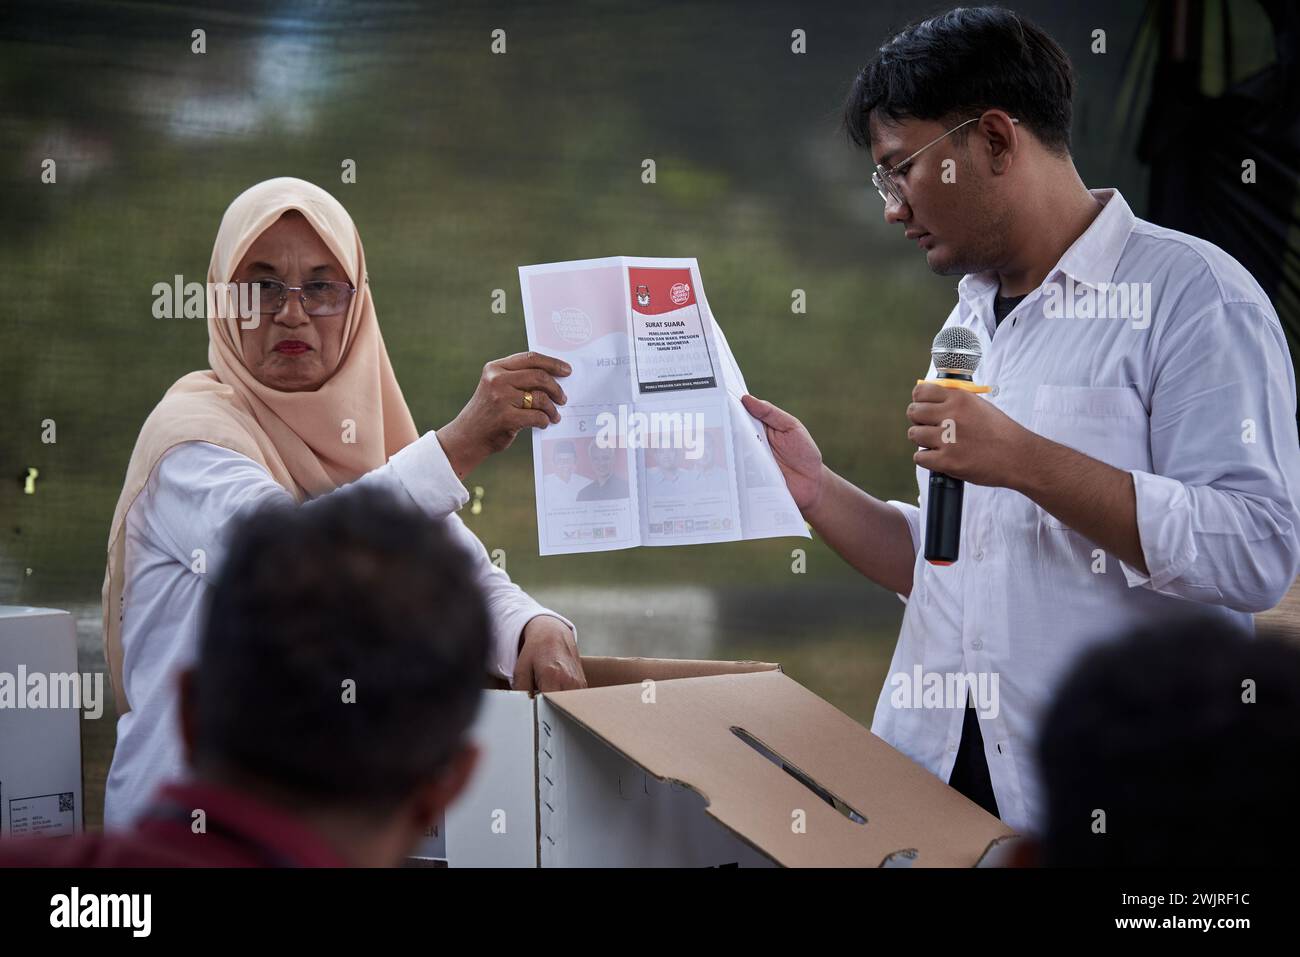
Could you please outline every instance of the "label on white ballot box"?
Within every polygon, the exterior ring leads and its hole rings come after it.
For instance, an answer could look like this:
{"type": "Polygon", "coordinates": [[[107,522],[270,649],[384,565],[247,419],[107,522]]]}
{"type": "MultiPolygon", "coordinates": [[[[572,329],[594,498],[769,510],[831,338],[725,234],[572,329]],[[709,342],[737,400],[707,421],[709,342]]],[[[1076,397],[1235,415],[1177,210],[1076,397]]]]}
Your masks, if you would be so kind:
{"type": "Polygon", "coordinates": [[[75,796],[71,791],[9,800],[10,835],[15,837],[28,836],[54,837],[74,834],[76,829],[75,796]]]}

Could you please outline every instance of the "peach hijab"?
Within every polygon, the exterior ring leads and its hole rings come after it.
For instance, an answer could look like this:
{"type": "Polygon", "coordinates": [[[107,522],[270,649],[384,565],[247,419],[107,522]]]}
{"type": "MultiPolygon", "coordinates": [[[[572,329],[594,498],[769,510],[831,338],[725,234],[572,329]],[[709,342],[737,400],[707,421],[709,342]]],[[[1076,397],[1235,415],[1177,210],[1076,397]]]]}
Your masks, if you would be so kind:
{"type": "Polygon", "coordinates": [[[263,181],[240,194],[225,211],[215,242],[208,274],[208,360],[211,368],[186,374],[170,388],[146,420],[135,445],[111,525],[106,574],[102,592],[105,653],[119,714],[130,710],[122,682],[121,630],[125,565],[125,526],[127,513],[163,455],[176,444],[202,440],[242,454],[263,466],[297,501],[326,492],[384,464],[389,457],[419,436],[391,366],[376,318],[361,239],[349,214],[334,196],[307,181],[285,177],[263,181]],[[331,377],[314,392],[282,392],[257,382],[244,363],[238,316],[219,317],[213,283],[229,283],[248,248],[265,229],[290,210],[300,211],[340,262],[356,291],[346,316],[323,320],[345,322],[339,363],[331,377]]]}

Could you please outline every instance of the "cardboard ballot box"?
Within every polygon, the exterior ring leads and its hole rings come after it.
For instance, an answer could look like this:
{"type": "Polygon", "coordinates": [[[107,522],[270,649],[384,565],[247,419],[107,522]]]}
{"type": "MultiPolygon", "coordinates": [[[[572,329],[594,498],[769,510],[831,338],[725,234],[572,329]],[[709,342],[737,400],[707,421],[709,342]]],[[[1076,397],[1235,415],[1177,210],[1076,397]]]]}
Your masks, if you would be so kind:
{"type": "Polygon", "coordinates": [[[488,691],[472,734],[484,753],[473,779],[416,855],[446,861],[448,866],[975,866],[993,845],[1014,834],[1009,828],[769,663],[583,658],[590,688],[531,696],[524,692],[488,691]]]}
{"type": "Polygon", "coordinates": [[[55,837],[83,831],[80,718],[81,678],[78,672],[75,621],[66,611],[18,606],[0,606],[0,838],[34,836],[55,837]]]}

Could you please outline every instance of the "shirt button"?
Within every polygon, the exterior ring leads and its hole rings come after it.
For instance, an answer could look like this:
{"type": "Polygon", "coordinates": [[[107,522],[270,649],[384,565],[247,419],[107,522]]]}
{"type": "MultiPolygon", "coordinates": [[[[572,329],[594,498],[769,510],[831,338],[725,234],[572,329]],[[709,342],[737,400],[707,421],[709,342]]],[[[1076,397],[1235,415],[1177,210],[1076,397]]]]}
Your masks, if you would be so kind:
{"type": "Polygon", "coordinates": [[[958,744],[954,742],[949,744],[948,750],[954,753],[958,751],[958,744]]]}
{"type": "Polygon", "coordinates": [[[982,549],[981,550],[977,550],[974,556],[977,561],[982,561],[984,557],[984,553],[982,549]]]}
{"type": "Polygon", "coordinates": [[[995,384],[991,386],[988,395],[996,397],[1001,392],[999,386],[995,384]]]}
{"type": "Polygon", "coordinates": [[[983,644],[981,640],[977,638],[972,641],[970,647],[974,650],[978,651],[983,648],[983,644]]]}

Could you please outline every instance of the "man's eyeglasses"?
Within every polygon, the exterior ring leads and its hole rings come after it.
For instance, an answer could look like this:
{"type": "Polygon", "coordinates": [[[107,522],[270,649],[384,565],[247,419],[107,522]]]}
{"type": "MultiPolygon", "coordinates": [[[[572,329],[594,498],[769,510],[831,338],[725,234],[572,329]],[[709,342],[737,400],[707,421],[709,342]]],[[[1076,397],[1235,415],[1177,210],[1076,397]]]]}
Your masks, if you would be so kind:
{"type": "Polygon", "coordinates": [[[301,286],[289,286],[276,280],[261,279],[252,284],[243,285],[257,285],[258,296],[253,306],[261,315],[276,315],[285,307],[290,292],[296,292],[306,314],[315,317],[332,316],[346,312],[356,288],[347,282],[318,280],[306,282],[301,286]]]}
{"type": "MultiPolygon", "coordinates": [[[[892,206],[903,205],[906,201],[894,178],[898,174],[905,172],[905,168],[924,151],[958,130],[981,119],[983,117],[974,117],[949,130],[920,148],[912,154],[889,169],[877,164],[871,178],[873,184],[888,208],[892,206]]],[[[1011,121],[1014,125],[1020,121],[1012,117],[1011,121]]]]}

